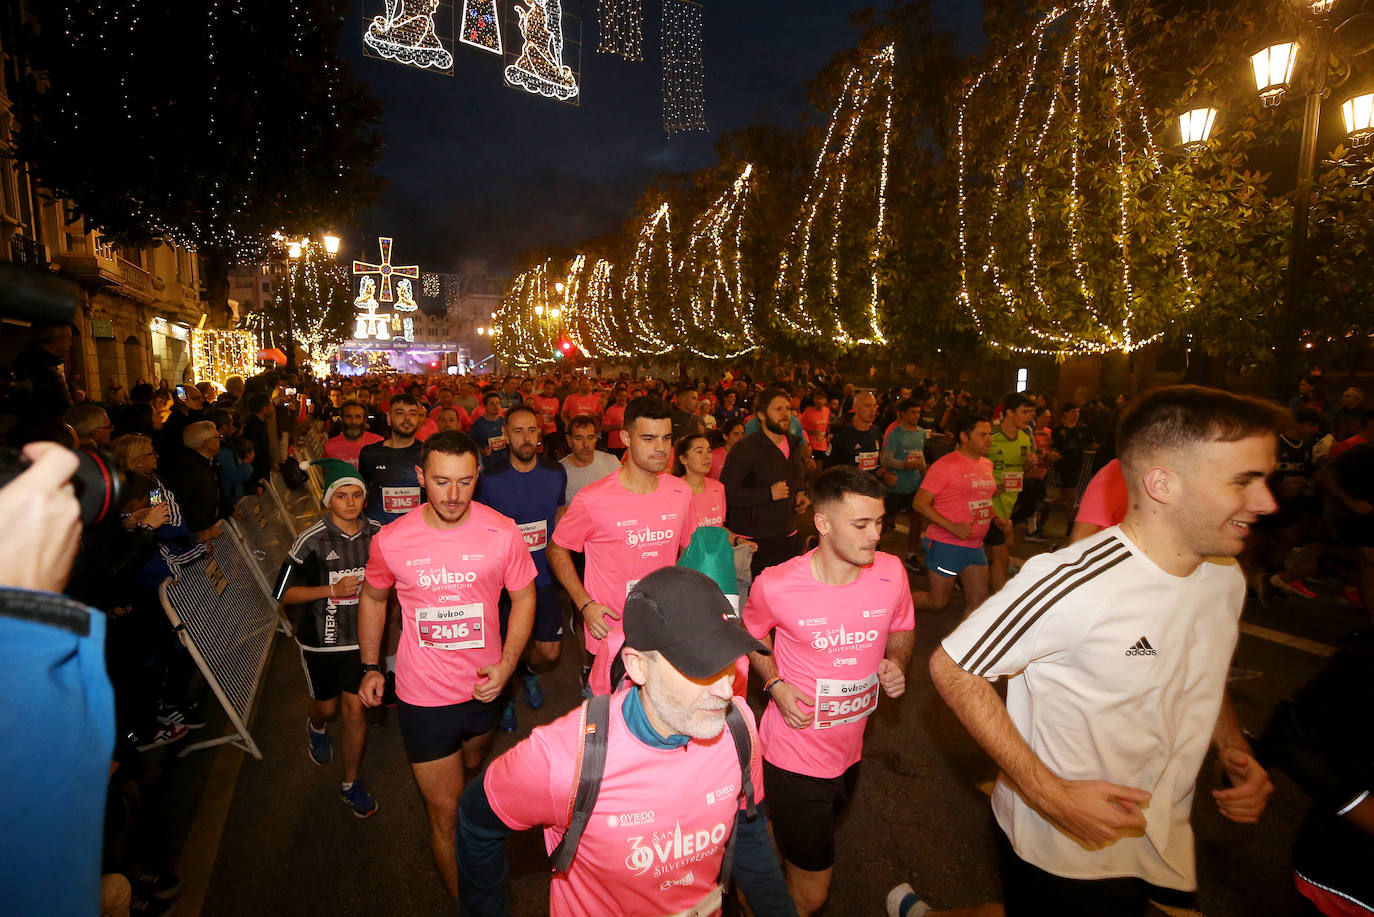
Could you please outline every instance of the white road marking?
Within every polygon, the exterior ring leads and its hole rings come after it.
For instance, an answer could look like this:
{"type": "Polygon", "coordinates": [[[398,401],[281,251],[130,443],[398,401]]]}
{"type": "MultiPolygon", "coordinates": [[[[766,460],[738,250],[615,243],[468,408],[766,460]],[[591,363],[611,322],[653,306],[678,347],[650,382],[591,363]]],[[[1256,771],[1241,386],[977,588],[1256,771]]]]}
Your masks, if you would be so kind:
{"type": "Polygon", "coordinates": [[[1241,633],[1271,642],[1290,647],[1314,655],[1325,657],[1329,657],[1334,654],[1335,648],[1318,642],[1295,636],[1276,630],[1242,621],[1238,626],[1241,633]]]}

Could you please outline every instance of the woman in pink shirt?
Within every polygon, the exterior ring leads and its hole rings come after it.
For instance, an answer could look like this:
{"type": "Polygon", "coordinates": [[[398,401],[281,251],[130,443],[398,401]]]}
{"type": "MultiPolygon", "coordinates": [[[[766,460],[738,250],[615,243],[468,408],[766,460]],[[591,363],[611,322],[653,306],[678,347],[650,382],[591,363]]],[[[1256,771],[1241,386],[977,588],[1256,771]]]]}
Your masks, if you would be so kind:
{"type": "Polygon", "coordinates": [[[713,526],[723,526],[726,507],[725,489],[719,480],[708,477],[712,462],[712,454],[708,437],[702,434],[689,434],[678,442],[676,451],[677,461],[677,472],[692,491],[691,505],[698,527],[713,526]]]}
{"type": "Polygon", "coordinates": [[[800,420],[810,446],[814,454],[829,454],[829,434],[831,413],[826,394],[818,389],[812,396],[812,405],[801,413],[800,420]]]}
{"type": "Polygon", "coordinates": [[[725,422],[717,432],[722,443],[711,450],[712,459],[709,477],[718,481],[720,477],[727,456],[730,450],[743,438],[745,429],[745,421],[739,417],[725,422]]]}

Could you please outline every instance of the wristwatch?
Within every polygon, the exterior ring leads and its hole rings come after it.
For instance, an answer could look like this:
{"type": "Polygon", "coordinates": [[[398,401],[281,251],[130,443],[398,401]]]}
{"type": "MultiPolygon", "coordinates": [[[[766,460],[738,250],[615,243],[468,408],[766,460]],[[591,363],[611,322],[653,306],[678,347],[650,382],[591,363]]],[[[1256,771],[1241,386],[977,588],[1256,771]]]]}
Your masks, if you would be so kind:
{"type": "Polygon", "coordinates": [[[370,672],[381,672],[380,665],[376,663],[362,663],[359,668],[363,674],[370,672]]]}

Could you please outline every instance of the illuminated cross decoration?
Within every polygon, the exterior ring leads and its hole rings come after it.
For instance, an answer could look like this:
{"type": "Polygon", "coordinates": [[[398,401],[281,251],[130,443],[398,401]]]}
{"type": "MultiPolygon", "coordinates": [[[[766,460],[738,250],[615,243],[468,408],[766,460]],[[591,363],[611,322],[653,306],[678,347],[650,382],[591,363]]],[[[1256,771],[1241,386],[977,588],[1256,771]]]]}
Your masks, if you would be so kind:
{"type": "Polygon", "coordinates": [[[382,302],[392,302],[392,276],[415,278],[419,277],[419,265],[401,266],[392,266],[391,261],[392,237],[379,237],[379,245],[381,253],[381,264],[376,264],[355,260],[353,264],[354,275],[375,273],[380,275],[378,300],[382,302]]]}

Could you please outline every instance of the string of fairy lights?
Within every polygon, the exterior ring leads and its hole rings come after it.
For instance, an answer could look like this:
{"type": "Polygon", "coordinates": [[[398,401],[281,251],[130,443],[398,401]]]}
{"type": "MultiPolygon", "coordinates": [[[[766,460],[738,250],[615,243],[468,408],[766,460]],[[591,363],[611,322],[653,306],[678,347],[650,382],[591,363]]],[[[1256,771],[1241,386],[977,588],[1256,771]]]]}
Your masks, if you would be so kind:
{"type": "Polygon", "coordinates": [[[663,90],[662,94],[664,130],[669,134],[687,131],[706,131],[704,85],[703,35],[704,21],[702,4],[694,0],[663,0],[661,45],[663,90]]]}
{"type": "Polygon", "coordinates": [[[885,249],[886,203],[892,127],[894,47],[889,45],[876,52],[863,66],[851,67],[831,114],[789,247],[783,252],[776,285],[779,320],[801,338],[826,338],[842,346],[886,343],[879,316],[881,301],[879,265],[885,249]],[[871,200],[850,191],[849,178],[855,170],[873,167],[866,150],[861,148],[861,138],[876,135],[878,180],[871,200]],[[868,278],[869,293],[861,318],[845,314],[840,278],[862,271],[868,278]],[[847,258],[841,241],[858,233],[868,241],[857,265],[847,258]]]}
{"type": "Polygon", "coordinates": [[[598,0],[597,7],[600,25],[598,52],[619,56],[628,61],[643,61],[642,43],[643,39],[643,15],[642,0],[598,0]]]}
{"type": "Polygon", "coordinates": [[[752,292],[744,277],[742,249],[748,197],[754,166],[747,163],[730,188],[723,192],[694,223],[677,270],[679,297],[687,300],[687,318],[694,333],[683,334],[683,346],[692,354],[710,359],[734,359],[755,350],[758,346],[755,335],[755,304],[752,292]]]}
{"type": "Polygon", "coordinates": [[[1151,132],[1141,90],[1129,60],[1123,26],[1109,0],[1084,0],[1046,12],[1023,42],[993,62],[968,85],[959,105],[956,134],[960,300],[985,342],[996,349],[1058,357],[1133,351],[1159,340],[1176,320],[1196,306],[1197,296],[1183,238],[1180,203],[1157,180],[1162,170],[1161,153],[1151,132]],[[977,160],[978,147],[970,137],[970,114],[1002,97],[1016,61],[1024,61],[1014,119],[991,160],[977,160]],[[1150,210],[1163,213],[1162,255],[1132,243],[1132,228],[1147,196],[1150,210]],[[1059,141],[1069,146],[1068,189],[1063,192],[1041,169],[1048,148],[1058,148],[1059,141]],[[1056,274],[1041,252],[1066,238],[1072,281],[1056,274]],[[1144,281],[1161,320],[1143,329],[1137,311],[1144,281]],[[1024,255],[999,249],[996,239],[1024,226],[1024,255]],[[1107,143],[1095,143],[1090,132],[1095,125],[1107,125],[1107,143]],[[1148,283],[1152,277],[1177,278],[1176,282],[1148,283]],[[1078,317],[1071,327],[1062,315],[1078,317]]]}

